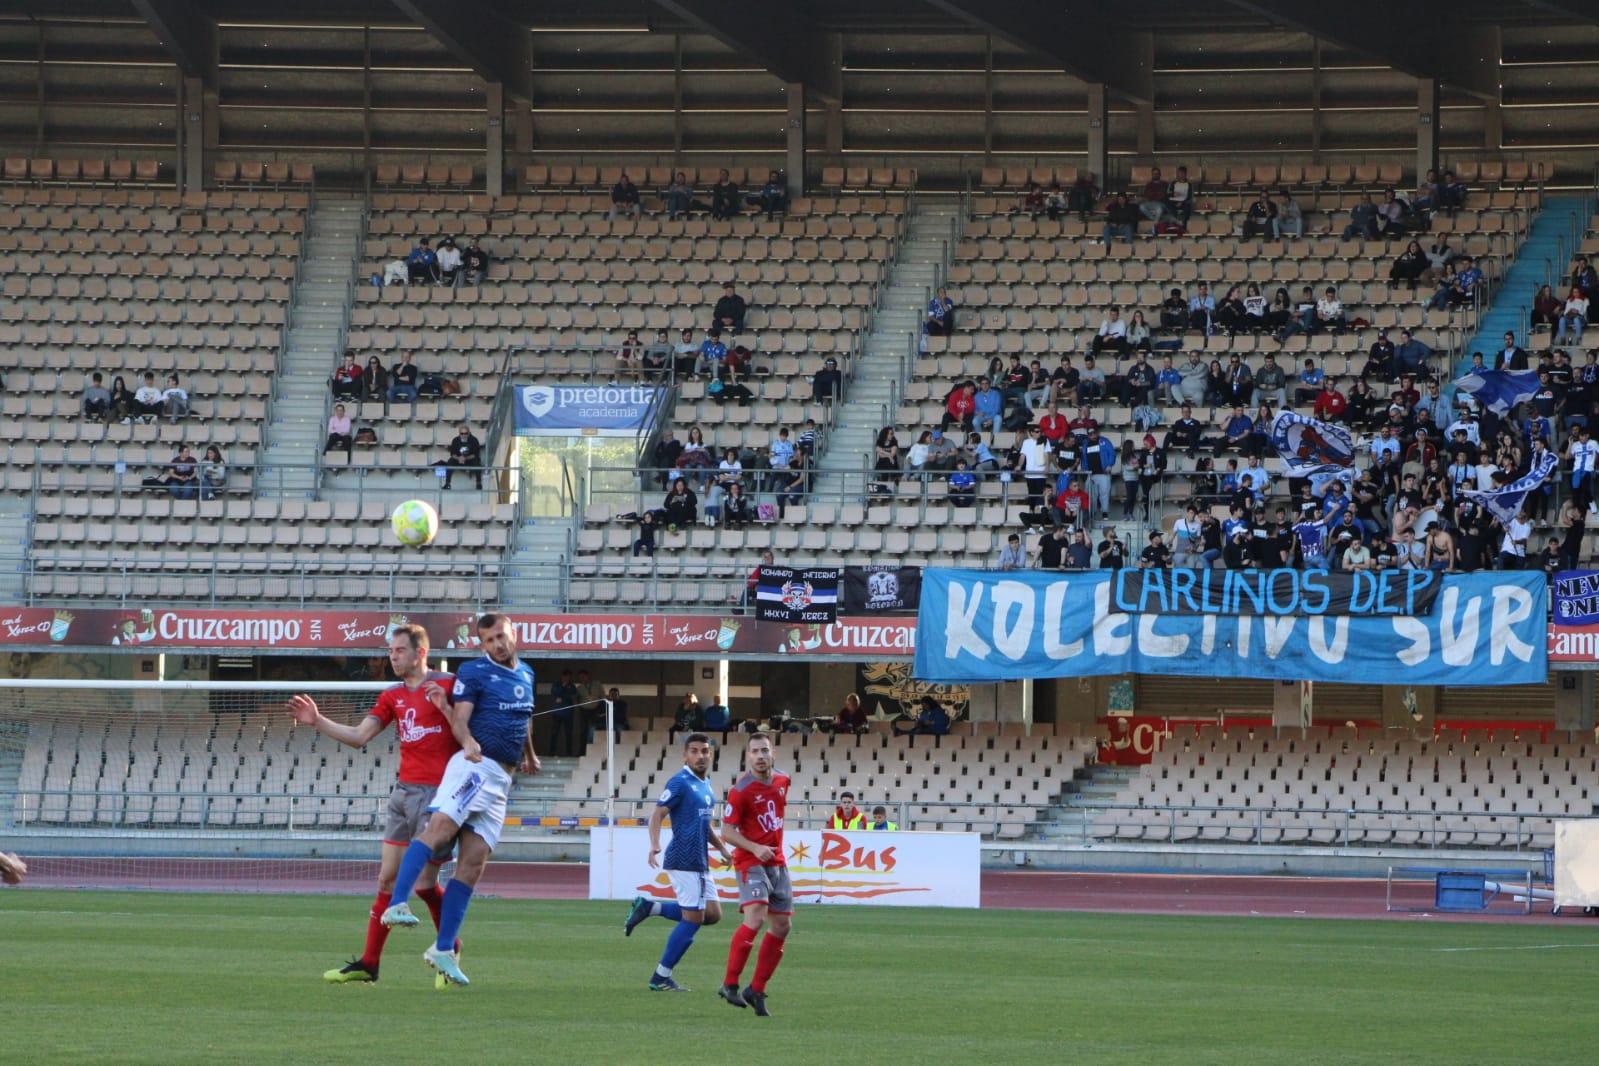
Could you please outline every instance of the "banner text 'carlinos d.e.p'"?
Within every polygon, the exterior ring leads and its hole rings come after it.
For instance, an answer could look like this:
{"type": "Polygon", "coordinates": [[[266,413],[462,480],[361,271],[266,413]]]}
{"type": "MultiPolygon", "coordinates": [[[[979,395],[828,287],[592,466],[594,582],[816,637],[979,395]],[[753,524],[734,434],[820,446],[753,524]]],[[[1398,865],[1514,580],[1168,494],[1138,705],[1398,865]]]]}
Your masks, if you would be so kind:
{"type": "MultiPolygon", "coordinates": [[[[785,830],[785,856],[796,903],[977,908],[980,904],[980,838],[978,834],[809,830],[785,830]]],[[[638,827],[592,828],[590,838],[589,899],[631,899],[638,896],[668,902],[674,898],[671,883],[664,871],[648,866],[648,829],[638,827]]],[[[721,900],[735,906],[740,896],[735,872],[715,859],[711,874],[721,900]]],[[[663,829],[663,847],[671,834],[663,829]]]]}
{"type": "Polygon", "coordinates": [[[1283,613],[1223,615],[1203,614],[1125,613],[1114,609],[1111,571],[1059,574],[930,569],[924,572],[915,663],[915,676],[925,681],[968,682],[1131,673],[1421,685],[1500,685],[1544,683],[1547,679],[1547,591],[1542,573],[1500,572],[1446,576],[1428,616],[1336,616],[1283,613]]]}

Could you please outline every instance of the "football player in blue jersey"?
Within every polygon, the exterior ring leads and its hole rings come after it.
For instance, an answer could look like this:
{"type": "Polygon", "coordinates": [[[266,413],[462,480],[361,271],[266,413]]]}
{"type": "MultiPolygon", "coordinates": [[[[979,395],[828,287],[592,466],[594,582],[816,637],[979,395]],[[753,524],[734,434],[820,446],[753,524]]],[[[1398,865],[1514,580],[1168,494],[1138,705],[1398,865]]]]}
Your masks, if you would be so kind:
{"type": "Polygon", "coordinates": [[[664,821],[670,815],[672,835],[665,849],[664,867],[672,883],[677,902],[666,903],[635,897],[623,930],[627,936],[645,919],[658,915],[676,921],[648,987],[655,991],[687,991],[673,980],[672,970],[686,953],[701,925],[714,925],[721,919],[721,907],[709,869],[708,848],[715,847],[726,863],[731,864],[731,854],[711,824],[718,797],[707,779],[712,759],[712,747],[707,735],[693,732],[684,738],[684,767],[669,780],[658,800],[649,824],[649,866],[663,866],[660,833],[664,821]]]}
{"type": "Polygon", "coordinates": [[[477,630],[484,657],[464,663],[457,672],[452,694],[451,727],[462,748],[449,760],[433,800],[428,827],[408,847],[395,880],[391,903],[380,919],[385,926],[412,927],[419,923],[406,902],[435,847],[459,835],[457,867],[443,897],[438,939],[424,954],[424,959],[437,973],[436,987],[469,984],[453,949],[474,889],[499,838],[504,822],[513,772],[538,773],[540,765],[529,730],[534,704],[534,672],[516,658],[516,632],[508,616],[490,613],[478,618],[477,630]]]}

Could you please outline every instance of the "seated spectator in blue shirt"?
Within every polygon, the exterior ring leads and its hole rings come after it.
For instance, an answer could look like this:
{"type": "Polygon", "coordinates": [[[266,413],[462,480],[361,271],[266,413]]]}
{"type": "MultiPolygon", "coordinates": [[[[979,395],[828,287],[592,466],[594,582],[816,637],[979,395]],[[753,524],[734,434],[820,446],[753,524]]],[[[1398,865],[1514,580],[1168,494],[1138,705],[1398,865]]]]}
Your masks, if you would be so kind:
{"type": "Polygon", "coordinates": [[[429,244],[429,240],[424,237],[419,240],[418,244],[407,256],[406,263],[408,278],[411,283],[432,283],[440,280],[437,256],[429,244]]]}
{"type": "Polygon", "coordinates": [[[1003,394],[992,387],[987,377],[979,378],[978,388],[973,397],[975,407],[972,417],[972,429],[981,432],[985,431],[994,432],[999,431],[1004,404],[1003,394]]]}
{"type": "Polygon", "coordinates": [[[953,507],[970,507],[974,505],[976,488],[976,477],[967,467],[966,459],[962,458],[957,460],[955,470],[949,475],[948,495],[953,507]]]}
{"type": "Polygon", "coordinates": [[[948,734],[950,726],[950,718],[948,713],[934,697],[929,695],[923,697],[920,711],[914,725],[910,728],[901,728],[905,723],[896,723],[894,729],[896,735],[914,735],[943,736],[948,734]]]}
{"type": "Polygon", "coordinates": [[[1406,329],[1401,331],[1402,340],[1395,350],[1394,359],[1398,373],[1407,373],[1422,376],[1427,368],[1427,360],[1431,353],[1427,345],[1414,338],[1410,330],[1406,329]]]}
{"type": "Polygon", "coordinates": [[[955,305],[944,287],[940,287],[935,296],[928,304],[925,328],[927,334],[933,336],[949,336],[953,334],[955,323],[955,305]]]}
{"type": "Polygon", "coordinates": [[[1459,181],[1453,171],[1446,171],[1439,189],[1437,207],[1452,214],[1464,207],[1468,192],[1468,188],[1463,182],[1459,181]]]}
{"type": "Polygon", "coordinates": [[[714,376],[727,356],[727,346],[721,342],[719,330],[711,329],[700,347],[694,366],[694,376],[709,375],[714,376]]]}
{"type": "Polygon", "coordinates": [[[787,187],[776,170],[772,170],[759,193],[760,208],[765,212],[768,221],[772,221],[774,213],[785,213],[787,208],[787,187]]]}
{"type": "Polygon", "coordinates": [[[1307,358],[1304,363],[1304,367],[1297,377],[1294,393],[1294,405],[1296,406],[1314,402],[1320,391],[1325,378],[1324,372],[1313,359],[1307,358]]]}
{"type": "Polygon", "coordinates": [[[1459,260],[1463,265],[1458,269],[1452,284],[1441,286],[1428,303],[1429,309],[1442,309],[1469,306],[1474,300],[1476,288],[1483,280],[1482,271],[1477,268],[1472,258],[1466,255],[1459,260]]]}
{"type": "Polygon", "coordinates": [[[1176,403],[1172,390],[1182,382],[1182,374],[1174,367],[1171,355],[1163,358],[1163,364],[1156,376],[1156,388],[1158,397],[1168,403],[1176,403]]]}
{"type": "Polygon", "coordinates": [[[1245,411],[1244,405],[1235,403],[1232,415],[1224,425],[1222,436],[1209,441],[1218,457],[1227,449],[1232,449],[1242,451],[1248,448],[1250,439],[1254,431],[1254,422],[1245,411]]]}
{"type": "Polygon", "coordinates": [[[730,722],[730,711],[725,705],[713,704],[704,708],[703,714],[705,730],[726,732],[730,722]]]}

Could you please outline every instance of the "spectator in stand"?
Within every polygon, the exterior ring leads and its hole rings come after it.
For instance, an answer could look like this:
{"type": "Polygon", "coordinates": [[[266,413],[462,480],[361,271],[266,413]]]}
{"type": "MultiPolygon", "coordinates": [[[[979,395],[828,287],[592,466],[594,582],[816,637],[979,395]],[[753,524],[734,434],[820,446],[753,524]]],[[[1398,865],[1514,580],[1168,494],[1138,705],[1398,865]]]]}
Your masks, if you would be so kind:
{"type": "Polygon", "coordinates": [[[1403,251],[1396,259],[1390,269],[1390,282],[1394,284],[1404,284],[1414,293],[1418,281],[1428,268],[1428,259],[1419,242],[1411,240],[1403,251]]]}
{"type": "Polygon", "coordinates": [[[1095,357],[1089,354],[1085,359],[1078,386],[1078,398],[1082,403],[1103,400],[1106,395],[1106,380],[1104,372],[1097,367],[1095,357]]]}
{"type": "Polygon", "coordinates": [[[1229,396],[1228,373],[1223,368],[1219,360],[1211,359],[1207,367],[1205,381],[1204,404],[1211,407],[1227,405],[1229,396]]]}
{"type": "Polygon", "coordinates": [[[1240,287],[1234,284],[1228,288],[1221,301],[1217,302],[1216,311],[1213,320],[1216,326],[1230,337],[1247,327],[1245,320],[1246,312],[1240,287]]]}
{"type": "Polygon", "coordinates": [[[1076,404],[1081,378],[1080,372],[1072,364],[1070,354],[1062,354],[1059,365],[1051,374],[1051,394],[1050,403],[1055,404],[1076,404]]]}
{"type": "Polygon", "coordinates": [[[1546,284],[1539,288],[1533,299],[1530,322],[1533,331],[1542,326],[1548,327],[1553,331],[1557,330],[1563,309],[1563,304],[1553,293],[1550,285],[1546,284]]]}
{"type": "Polygon", "coordinates": [[[1135,309],[1132,313],[1127,326],[1126,342],[1129,349],[1148,353],[1152,351],[1152,335],[1142,310],[1135,309]]]}
{"type": "Polygon", "coordinates": [[[1377,210],[1377,216],[1382,237],[1402,237],[1405,232],[1406,203],[1398,198],[1391,187],[1384,191],[1384,200],[1377,210]]]}
{"type": "Polygon", "coordinates": [[[1581,288],[1573,286],[1569,291],[1568,296],[1560,314],[1559,327],[1554,338],[1554,343],[1558,345],[1563,344],[1580,345],[1590,310],[1590,301],[1581,288]]]}
{"type": "Polygon", "coordinates": [[[1117,570],[1125,567],[1127,559],[1126,544],[1118,539],[1115,527],[1107,524],[1102,531],[1104,538],[1096,546],[1097,563],[1100,569],[1117,570]]]}
{"type": "Polygon", "coordinates": [[[641,214],[640,192],[628,174],[623,170],[610,192],[611,203],[607,219],[614,220],[621,216],[638,219],[641,214]]]}
{"type": "Polygon", "coordinates": [[[711,191],[711,214],[713,219],[719,221],[730,220],[740,213],[740,196],[737,184],[731,181],[728,169],[722,169],[711,191]]]}
{"type": "Polygon", "coordinates": [[[468,285],[478,286],[486,279],[490,264],[490,259],[486,252],[475,241],[469,239],[462,253],[463,281],[468,285]]]}
{"type": "Polygon", "coordinates": [[[1529,369],[1529,356],[1526,350],[1516,344],[1514,331],[1507,331],[1504,335],[1504,342],[1502,350],[1495,355],[1493,369],[1509,371],[1524,371],[1529,369]]]}
{"type": "Polygon", "coordinates": [[[1524,507],[1509,523],[1496,523],[1503,532],[1499,554],[1500,570],[1522,570],[1526,564],[1527,548],[1532,532],[1531,517],[1524,507]]]}
{"type": "Polygon", "coordinates": [[[1438,206],[1452,217],[1458,211],[1464,207],[1468,194],[1468,188],[1465,183],[1459,180],[1453,171],[1446,171],[1439,191],[1438,206]]]}
{"type": "Polygon", "coordinates": [[[116,419],[122,424],[129,424],[133,413],[133,398],[127,389],[124,380],[120,375],[113,378],[110,395],[108,420],[116,419]]]}
{"type": "Polygon", "coordinates": [[[1091,351],[1096,354],[1108,350],[1124,355],[1127,351],[1126,330],[1126,323],[1121,320],[1119,307],[1111,306],[1107,310],[1099,326],[1091,346],[1091,351]]]}
{"type": "Polygon", "coordinates": [[[1277,409],[1286,405],[1286,376],[1282,368],[1276,363],[1274,354],[1268,353],[1265,357],[1263,366],[1254,379],[1255,396],[1258,401],[1269,403],[1277,409]]]}
{"type": "Polygon", "coordinates": [[[199,467],[201,499],[206,500],[214,499],[225,488],[228,475],[227,464],[218,446],[209,444],[199,467]]]}
{"type": "Polygon", "coordinates": [[[1038,423],[1042,436],[1053,445],[1058,445],[1070,431],[1070,420],[1060,412],[1057,405],[1041,418],[1038,423]]]}
{"type": "Polygon", "coordinates": [[[1228,368],[1226,374],[1226,402],[1235,405],[1247,406],[1252,402],[1255,388],[1254,376],[1248,364],[1243,362],[1238,353],[1231,353],[1229,357],[1228,368]]]}
{"type": "Polygon", "coordinates": [[[1413,210],[1425,224],[1429,212],[1438,206],[1440,187],[1436,170],[1428,169],[1424,177],[1418,184],[1411,202],[1413,210]]]}
{"type": "Polygon", "coordinates": [[[1065,566],[1068,543],[1068,536],[1064,527],[1057,525],[1040,537],[1035,553],[1038,568],[1045,570],[1060,570],[1065,566]]]}
{"type": "Polygon", "coordinates": [[[1377,338],[1372,344],[1368,353],[1368,360],[1360,375],[1362,380],[1389,383],[1395,380],[1395,367],[1396,347],[1385,330],[1379,330],[1377,338]]]}
{"type": "Polygon", "coordinates": [[[868,727],[868,717],[857,694],[851,692],[844,697],[843,705],[834,720],[834,732],[840,734],[853,734],[864,733],[868,727]]]}
{"type": "Polygon", "coordinates": [[[104,387],[102,374],[97,371],[91,374],[89,385],[83,391],[80,410],[83,418],[88,421],[101,422],[108,420],[112,409],[111,392],[104,387]]]}
{"type": "Polygon", "coordinates": [[[955,469],[950,473],[947,488],[947,495],[954,507],[967,508],[974,506],[976,489],[976,475],[969,470],[965,458],[956,459],[955,469]]]}
{"type": "Polygon", "coordinates": [[[1026,482],[1028,507],[1036,512],[1042,505],[1052,449],[1048,442],[1043,440],[1039,428],[1035,425],[1028,428],[1027,436],[1018,449],[1022,463],[1022,472],[1026,482]]]}
{"type": "Polygon", "coordinates": [[[1086,474],[1093,513],[1101,518],[1110,514],[1112,473],[1117,461],[1117,450],[1113,443],[1101,437],[1097,427],[1089,429],[1081,445],[1082,451],[1081,468],[1086,474]]]}
{"type": "Polygon", "coordinates": [[[934,429],[929,434],[928,446],[924,465],[930,470],[941,471],[949,471],[954,469],[960,456],[959,450],[955,442],[940,429],[934,429]]]}
{"type": "Polygon", "coordinates": [[[186,442],[178,447],[178,452],[169,465],[166,484],[172,496],[177,499],[193,499],[197,497],[199,484],[198,465],[190,447],[186,442]]]}
{"type": "Polygon", "coordinates": [[[1001,427],[1004,405],[1004,398],[1000,392],[992,388],[988,378],[985,376],[979,379],[976,392],[972,395],[974,407],[969,420],[969,428],[981,432],[997,432],[1001,427]]]}
{"type": "Polygon", "coordinates": [[[972,420],[976,409],[975,402],[976,388],[970,380],[956,385],[947,396],[945,402],[945,413],[939,427],[947,430],[953,426],[969,432],[972,428],[972,420]]]}
{"type": "Polygon", "coordinates": [[[1182,384],[1182,373],[1177,369],[1171,356],[1163,356],[1161,368],[1156,372],[1155,391],[1156,401],[1163,406],[1177,404],[1182,384]]]}
{"type": "Polygon", "coordinates": [[[1079,528],[1073,532],[1065,550],[1064,569],[1083,571],[1093,568],[1094,563],[1092,547],[1085,529],[1079,528]]]}
{"type": "Polygon", "coordinates": [[[452,238],[445,238],[441,243],[437,255],[439,274],[442,283],[453,288],[459,285],[463,258],[452,238]]]}
{"type": "Polygon", "coordinates": [[[378,400],[387,395],[388,374],[377,356],[373,355],[360,375],[360,397],[366,400],[378,400]]]}
{"type": "Polygon", "coordinates": [[[727,489],[727,493],[722,502],[722,524],[726,529],[742,529],[754,519],[755,515],[752,500],[745,494],[742,482],[733,482],[727,489]]]}
{"type": "Polygon", "coordinates": [[[337,403],[329,419],[327,430],[328,434],[322,454],[338,449],[345,451],[347,458],[352,448],[352,423],[346,412],[345,404],[337,403]]]}
{"type": "MultiPolygon", "coordinates": [[[[1315,395],[1312,413],[1316,419],[1332,422],[1341,422],[1348,406],[1347,400],[1337,387],[1336,382],[1329,378],[1324,378],[1319,391],[1315,395]]],[[[1356,383],[1363,387],[1364,383],[1356,383]]]]}
{"type": "Polygon", "coordinates": [[[1396,372],[1401,375],[1412,375],[1418,378],[1427,375],[1427,361],[1431,353],[1427,345],[1415,338],[1409,329],[1402,329],[1401,334],[1401,342],[1393,351],[1393,365],[1396,372]]]}
{"type": "Polygon", "coordinates": [[[1324,289],[1323,297],[1317,301],[1315,314],[1318,329],[1335,332],[1342,332],[1347,322],[1343,306],[1334,287],[1329,286],[1324,289]]]}
{"type": "Polygon", "coordinates": [[[1461,265],[1452,283],[1440,287],[1428,304],[1430,309],[1451,309],[1473,305],[1477,294],[1477,289],[1483,280],[1483,274],[1470,256],[1462,256],[1460,260],[1461,265]]]}
{"type": "Polygon", "coordinates": [[[390,383],[387,390],[387,398],[390,403],[403,402],[415,404],[418,394],[419,372],[412,362],[412,354],[408,351],[402,354],[401,363],[393,369],[390,375],[390,383]]]}
{"type": "Polygon", "coordinates": [[[1241,302],[1243,309],[1243,328],[1257,334],[1268,327],[1267,315],[1270,305],[1255,282],[1250,282],[1245,289],[1241,302]]]}
{"type": "Polygon", "coordinates": [[[1189,180],[1187,166],[1178,166],[1174,180],[1168,185],[1165,203],[1166,214],[1182,225],[1186,226],[1193,212],[1195,188],[1189,180]]]}
{"type": "Polygon", "coordinates": [[[731,334],[743,332],[747,311],[747,304],[744,298],[736,293],[734,283],[730,281],[723,284],[723,294],[714,306],[712,328],[731,334]]]}
{"type": "Polygon", "coordinates": [[[1031,383],[1031,372],[1021,364],[1019,355],[1012,355],[1008,366],[1005,370],[1002,378],[998,383],[1007,408],[1014,410],[1025,407],[1025,394],[1031,383]]]}
{"type": "Polygon", "coordinates": [[[1043,190],[1037,182],[1029,182],[1028,189],[1024,195],[1019,210],[1028,214],[1035,219],[1046,212],[1046,196],[1043,190]]]}
{"type": "Polygon", "coordinates": [[[1189,456],[1193,456],[1202,443],[1200,423],[1192,416],[1192,407],[1186,402],[1182,404],[1180,416],[1172,425],[1166,436],[1164,444],[1165,449],[1183,448],[1189,456]]]}
{"type": "Polygon", "coordinates": [[[1266,189],[1261,189],[1253,202],[1248,207],[1243,225],[1243,235],[1246,239],[1265,238],[1273,238],[1277,237],[1276,222],[1279,213],[1277,207],[1270,199],[1266,189]]]}
{"type": "Polygon", "coordinates": [[[655,447],[652,462],[655,469],[661,472],[656,475],[658,485],[664,487],[669,476],[667,472],[676,470],[678,462],[684,451],[683,444],[676,439],[671,429],[665,429],[655,447]]]}
{"type": "Polygon", "coordinates": [[[788,473],[781,477],[777,489],[776,498],[779,519],[785,518],[788,506],[800,504],[807,490],[808,474],[798,456],[790,461],[788,473]]]}
{"type": "Polygon", "coordinates": [[[696,522],[698,517],[698,498],[688,485],[686,478],[677,478],[672,483],[663,502],[664,519],[667,523],[670,530],[691,528],[696,522]]]}
{"type": "Polygon", "coordinates": [[[464,423],[458,426],[458,434],[449,442],[449,451],[445,463],[444,489],[449,489],[455,472],[459,470],[472,474],[477,489],[481,490],[483,486],[483,459],[481,442],[471,432],[469,426],[464,423]]]}
{"type": "Polygon", "coordinates": [[[1273,236],[1300,238],[1304,233],[1304,217],[1301,208],[1293,198],[1288,189],[1280,189],[1277,205],[1276,232],[1273,236]]]}
{"type": "Polygon", "coordinates": [[[1022,546],[1020,536],[1015,533],[1010,533],[1007,538],[1006,546],[1001,552],[997,568],[1002,571],[1009,571],[1023,569],[1026,565],[1026,554],[1022,546]]]}
{"type": "Polygon", "coordinates": [[[885,426],[880,431],[874,443],[874,470],[879,481],[892,483],[898,481],[901,464],[900,447],[892,426],[885,426]]]}
{"type": "Polygon", "coordinates": [[[1162,179],[1159,168],[1153,168],[1149,180],[1144,185],[1138,209],[1143,217],[1153,223],[1158,223],[1166,217],[1166,204],[1169,185],[1162,179]]]}
{"type": "Polygon", "coordinates": [[[673,176],[664,194],[664,200],[667,208],[669,220],[675,221],[688,215],[692,206],[693,189],[687,180],[684,172],[678,171],[673,176]]]}
{"type": "Polygon", "coordinates": [[[1164,543],[1163,534],[1160,529],[1150,531],[1147,546],[1139,553],[1139,567],[1146,569],[1165,569],[1169,567],[1171,560],[1171,554],[1164,543]]]}
{"type": "Polygon", "coordinates": [[[643,346],[636,331],[629,331],[623,343],[617,350],[617,362],[618,378],[638,379],[643,365],[643,346]]]}
{"type": "Polygon", "coordinates": [[[407,256],[406,266],[409,283],[436,283],[439,279],[438,257],[430,246],[428,238],[422,237],[407,256]]]}
{"type": "Polygon", "coordinates": [[[1248,448],[1248,443],[1254,432],[1253,421],[1246,413],[1246,408],[1244,402],[1234,402],[1233,413],[1224,425],[1222,434],[1208,442],[1213,446],[1215,454],[1218,459],[1227,449],[1242,452],[1248,448]]]}
{"type": "Polygon", "coordinates": [[[1180,333],[1186,331],[1188,319],[1188,305],[1180,288],[1173,287],[1159,309],[1159,321],[1161,330],[1165,332],[1180,333]]]}
{"type": "Polygon", "coordinates": [[[1113,240],[1118,238],[1130,241],[1136,237],[1138,224],[1143,217],[1139,207],[1129,202],[1125,192],[1117,192],[1107,207],[1107,216],[1102,237],[1104,243],[1108,244],[1113,240]]]}
{"type": "Polygon", "coordinates": [[[1149,363],[1146,354],[1140,351],[1135,363],[1129,367],[1123,378],[1121,392],[1121,402],[1124,406],[1135,407],[1147,405],[1156,385],[1156,372],[1149,363]]]}
{"type": "Polygon", "coordinates": [[[146,372],[143,376],[143,384],[133,395],[132,408],[135,420],[145,423],[155,423],[163,412],[163,391],[156,387],[154,373],[146,372]]]}
{"type": "Polygon", "coordinates": [[[1379,216],[1378,209],[1369,193],[1363,193],[1360,201],[1350,210],[1350,220],[1341,233],[1341,238],[1346,241],[1357,238],[1373,240],[1379,236],[1379,216]]]}
{"type": "Polygon", "coordinates": [[[707,333],[705,338],[699,347],[693,367],[693,377],[707,376],[715,377],[728,355],[727,346],[721,341],[720,332],[714,325],[707,333]]]}
{"type": "Polygon", "coordinates": [[[1205,403],[1206,368],[1197,350],[1191,350],[1186,361],[1178,369],[1179,382],[1171,388],[1171,397],[1173,402],[1185,406],[1205,403]]]}
{"type": "Polygon", "coordinates": [[[168,421],[175,424],[179,419],[187,416],[190,412],[190,403],[187,391],[180,386],[178,377],[175,373],[168,375],[166,387],[162,391],[162,412],[168,421]]]}
{"type": "Polygon", "coordinates": [[[1033,359],[1028,366],[1028,382],[1022,399],[1030,411],[1043,407],[1049,401],[1051,389],[1049,373],[1043,368],[1039,360],[1033,359]]]}
{"type": "Polygon", "coordinates": [[[1302,369],[1296,379],[1293,407],[1315,403],[1327,380],[1324,372],[1313,358],[1306,358],[1302,369]]]}
{"type": "Polygon", "coordinates": [[[1208,283],[1200,281],[1195,297],[1190,298],[1188,305],[1188,328],[1198,330],[1207,335],[1212,332],[1213,320],[1216,309],[1216,303],[1209,289],[1208,283]]]}
{"type": "Polygon", "coordinates": [[[672,361],[673,349],[667,330],[662,329],[656,332],[654,340],[644,347],[642,354],[642,368],[644,376],[654,376],[663,373],[672,361]]]}
{"type": "Polygon", "coordinates": [[[929,336],[950,336],[954,334],[956,305],[949,296],[947,289],[940,287],[933,298],[929,301],[924,329],[929,336]]]}
{"type": "Polygon", "coordinates": [[[943,736],[948,734],[950,726],[950,718],[947,712],[932,695],[922,697],[922,706],[913,728],[901,730],[901,723],[895,723],[894,727],[895,735],[910,735],[943,736]]]}
{"type": "Polygon", "coordinates": [[[1563,532],[1558,552],[1558,567],[1563,570],[1578,569],[1582,542],[1585,531],[1588,509],[1573,499],[1568,499],[1563,506],[1556,526],[1563,532]]]}
{"type": "Polygon", "coordinates": [[[684,328],[681,333],[677,344],[673,346],[673,354],[672,359],[674,375],[679,378],[689,377],[693,373],[700,350],[700,344],[693,339],[693,330],[684,328]]]}
{"type": "Polygon", "coordinates": [[[1080,220],[1086,222],[1089,214],[1094,210],[1100,195],[1100,188],[1095,184],[1093,171],[1081,171],[1068,194],[1067,199],[1069,209],[1078,213],[1080,220]]]}

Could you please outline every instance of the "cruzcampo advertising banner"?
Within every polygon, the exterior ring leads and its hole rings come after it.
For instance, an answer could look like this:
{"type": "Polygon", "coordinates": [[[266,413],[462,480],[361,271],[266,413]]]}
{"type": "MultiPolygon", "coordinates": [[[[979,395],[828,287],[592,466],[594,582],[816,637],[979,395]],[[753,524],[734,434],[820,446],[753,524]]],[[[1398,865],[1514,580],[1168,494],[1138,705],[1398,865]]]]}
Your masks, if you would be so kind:
{"type": "Polygon", "coordinates": [[[1541,572],[1499,572],[1445,576],[1431,614],[1334,615],[1284,611],[1253,614],[1175,613],[1156,596],[1144,596],[1133,613],[1117,606],[1114,572],[1101,571],[1070,575],[933,569],[924,571],[915,662],[916,677],[928,681],[967,682],[1130,673],[1206,677],[1245,677],[1380,684],[1481,686],[1544,683],[1547,676],[1547,592],[1541,572]]]}

